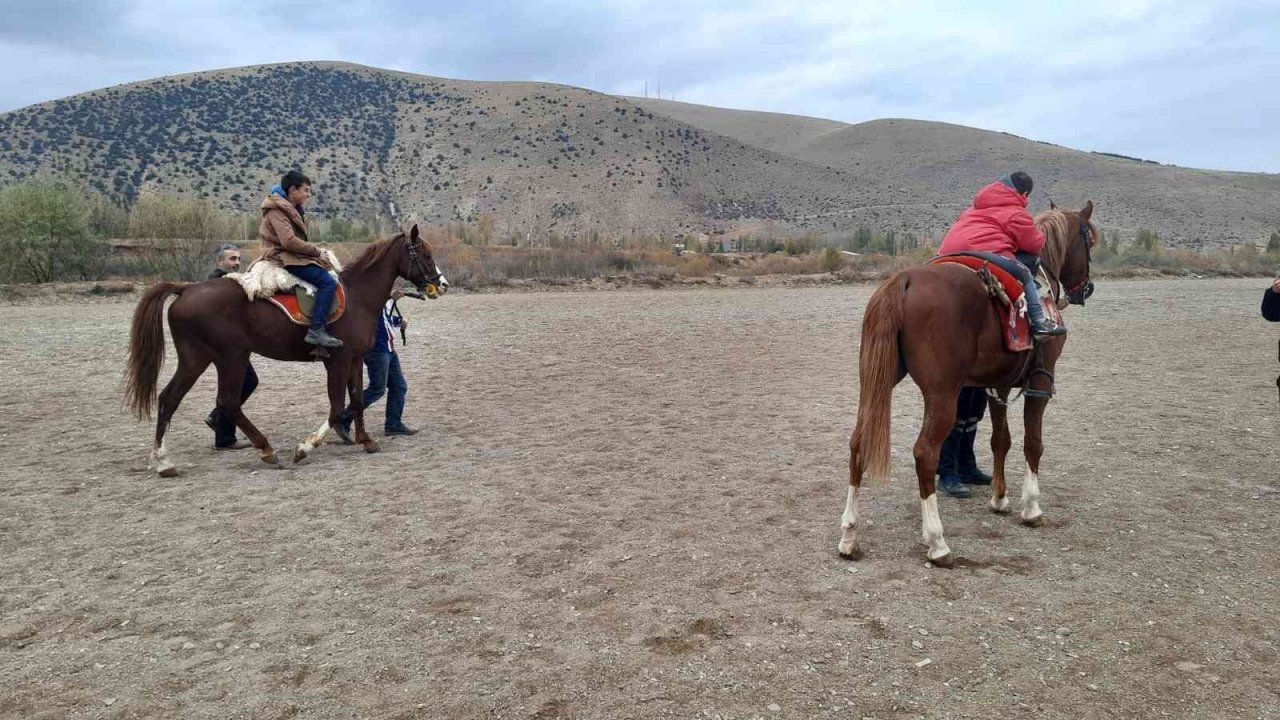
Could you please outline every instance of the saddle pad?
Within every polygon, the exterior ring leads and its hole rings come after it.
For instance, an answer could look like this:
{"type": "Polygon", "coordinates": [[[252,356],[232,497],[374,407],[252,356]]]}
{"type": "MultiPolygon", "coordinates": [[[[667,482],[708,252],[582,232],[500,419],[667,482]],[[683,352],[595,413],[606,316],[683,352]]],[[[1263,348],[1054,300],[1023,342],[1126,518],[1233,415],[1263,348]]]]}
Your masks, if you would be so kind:
{"type": "MultiPolygon", "coordinates": [[[[281,292],[268,297],[267,301],[273,304],[285,313],[292,323],[304,326],[309,326],[316,298],[304,288],[299,287],[293,292],[281,292]]],[[[346,307],[346,296],[345,287],[339,282],[331,310],[327,322],[334,322],[344,314],[346,307]]]]}
{"type": "MultiPolygon", "coordinates": [[[[1005,347],[1012,352],[1020,352],[1032,349],[1033,342],[1026,310],[1023,285],[1017,277],[987,259],[975,256],[956,254],[937,257],[930,261],[931,264],[957,264],[967,267],[977,273],[985,270],[1000,283],[1009,302],[1005,303],[1005,298],[989,290],[993,304],[1000,318],[1005,347]]],[[[1052,303],[1046,303],[1046,312],[1052,303]]]]}

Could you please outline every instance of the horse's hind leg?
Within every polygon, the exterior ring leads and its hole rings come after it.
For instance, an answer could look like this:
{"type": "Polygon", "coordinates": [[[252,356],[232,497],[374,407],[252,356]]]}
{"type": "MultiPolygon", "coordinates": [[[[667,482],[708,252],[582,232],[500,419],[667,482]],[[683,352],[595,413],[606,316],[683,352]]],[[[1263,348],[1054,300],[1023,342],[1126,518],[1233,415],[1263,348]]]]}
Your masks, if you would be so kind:
{"type": "Polygon", "coordinates": [[[992,429],[991,445],[994,459],[992,490],[989,507],[995,513],[1006,514],[1009,510],[1009,500],[1007,496],[1006,462],[1011,443],[1007,414],[1007,399],[1010,392],[1006,389],[1000,389],[998,398],[989,398],[989,406],[992,429]]]}
{"type": "Polygon", "coordinates": [[[960,388],[956,387],[948,390],[925,390],[925,407],[922,427],[914,447],[914,453],[921,505],[923,540],[929,547],[927,557],[933,564],[943,567],[954,566],[954,559],[943,536],[943,530],[938,507],[935,482],[941,447],[955,422],[957,400],[960,388]]]}
{"type": "Polygon", "coordinates": [[[259,451],[262,461],[271,464],[279,463],[276,454],[263,433],[256,428],[243,413],[241,393],[248,364],[248,355],[221,360],[217,363],[218,383],[217,406],[228,415],[246,435],[255,448],[259,451]]]}
{"type": "Polygon", "coordinates": [[[208,366],[212,360],[204,352],[190,343],[176,342],[179,362],[174,375],[159,395],[156,431],[152,455],[159,477],[177,477],[179,470],[169,457],[164,438],[171,420],[181,401],[208,366]]]}
{"type": "Polygon", "coordinates": [[[858,544],[859,510],[859,498],[860,486],[864,470],[858,447],[854,442],[853,434],[850,438],[849,486],[844,511],[841,518],[841,537],[838,547],[839,554],[846,559],[855,560],[861,559],[863,555],[858,544]]]}
{"type": "Polygon", "coordinates": [[[1040,492],[1038,484],[1039,476],[1039,466],[1043,451],[1042,430],[1043,415],[1049,399],[1038,397],[1026,397],[1025,402],[1024,420],[1025,426],[1024,451],[1027,467],[1022,490],[1021,503],[1021,519],[1023,524],[1033,527],[1038,527],[1044,524],[1043,514],[1039,504],[1040,492]]]}
{"type": "Polygon", "coordinates": [[[364,416],[363,383],[363,358],[353,363],[348,380],[349,407],[353,415],[355,435],[355,441],[362,446],[367,453],[375,453],[380,450],[380,446],[368,433],[365,427],[364,416]]]}

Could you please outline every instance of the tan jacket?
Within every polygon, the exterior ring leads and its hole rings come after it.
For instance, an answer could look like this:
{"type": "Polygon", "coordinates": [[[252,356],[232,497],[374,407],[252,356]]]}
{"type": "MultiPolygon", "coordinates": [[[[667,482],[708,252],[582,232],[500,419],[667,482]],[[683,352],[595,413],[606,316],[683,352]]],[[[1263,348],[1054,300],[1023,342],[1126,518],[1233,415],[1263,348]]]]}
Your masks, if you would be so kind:
{"type": "Polygon", "coordinates": [[[330,264],[317,246],[307,241],[307,229],[305,219],[292,204],[273,192],[265,198],[261,205],[262,219],[259,229],[262,251],[262,258],[286,267],[312,264],[331,269],[330,264]]]}

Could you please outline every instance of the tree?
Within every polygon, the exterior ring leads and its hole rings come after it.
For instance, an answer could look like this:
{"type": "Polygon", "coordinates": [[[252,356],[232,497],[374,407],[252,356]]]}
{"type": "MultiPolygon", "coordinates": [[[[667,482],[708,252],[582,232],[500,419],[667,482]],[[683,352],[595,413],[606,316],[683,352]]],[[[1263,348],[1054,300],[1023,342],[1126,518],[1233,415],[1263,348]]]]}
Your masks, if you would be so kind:
{"type": "Polygon", "coordinates": [[[28,182],[7,187],[0,191],[0,278],[7,282],[47,282],[66,279],[89,280],[96,274],[106,253],[106,247],[90,238],[87,225],[87,211],[79,194],[65,183],[28,182]]]}

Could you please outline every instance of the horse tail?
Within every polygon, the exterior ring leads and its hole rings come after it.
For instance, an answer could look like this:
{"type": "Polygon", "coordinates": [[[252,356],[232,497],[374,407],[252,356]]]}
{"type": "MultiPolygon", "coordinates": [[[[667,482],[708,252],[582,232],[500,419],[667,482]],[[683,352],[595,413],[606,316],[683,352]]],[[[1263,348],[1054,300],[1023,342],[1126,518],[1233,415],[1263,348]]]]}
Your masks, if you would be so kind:
{"type": "Polygon", "coordinates": [[[132,319],[130,347],[125,375],[124,402],[139,420],[149,417],[155,401],[157,380],[164,360],[165,350],[163,319],[164,302],[171,295],[178,296],[188,287],[189,283],[161,282],[146,291],[136,309],[132,319]]]}
{"type": "Polygon", "coordinates": [[[860,347],[860,392],[858,416],[850,447],[872,482],[887,482],[890,478],[889,466],[891,405],[893,389],[901,378],[901,364],[899,338],[903,323],[905,302],[909,279],[905,273],[899,273],[891,278],[872,295],[865,312],[860,347]]]}

